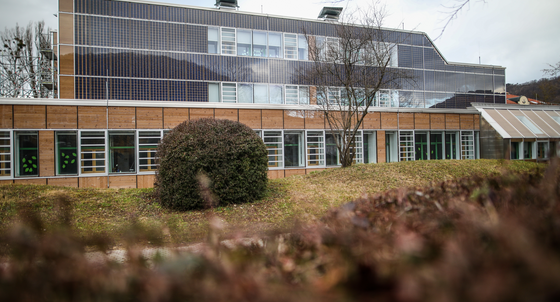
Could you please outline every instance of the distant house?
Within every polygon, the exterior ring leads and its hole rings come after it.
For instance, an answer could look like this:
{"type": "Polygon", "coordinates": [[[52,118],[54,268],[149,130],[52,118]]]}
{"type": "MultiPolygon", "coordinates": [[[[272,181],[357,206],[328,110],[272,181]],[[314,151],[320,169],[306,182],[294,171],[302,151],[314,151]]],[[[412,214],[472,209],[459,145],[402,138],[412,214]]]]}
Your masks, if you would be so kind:
{"type": "Polygon", "coordinates": [[[506,100],[507,104],[518,105],[550,105],[547,103],[534,99],[528,98],[525,96],[520,96],[507,93],[506,100]]]}

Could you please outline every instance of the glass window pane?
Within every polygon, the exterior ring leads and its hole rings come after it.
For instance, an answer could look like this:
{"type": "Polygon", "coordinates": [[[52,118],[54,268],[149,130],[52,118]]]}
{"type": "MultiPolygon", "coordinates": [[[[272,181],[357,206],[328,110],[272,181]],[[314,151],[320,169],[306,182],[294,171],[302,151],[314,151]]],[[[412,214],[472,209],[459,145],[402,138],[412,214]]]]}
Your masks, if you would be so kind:
{"type": "Polygon", "coordinates": [[[268,42],[269,57],[283,58],[282,47],[282,34],[280,33],[269,32],[268,35],[268,42]]]}
{"type": "Polygon", "coordinates": [[[209,27],[208,30],[208,53],[218,54],[218,44],[219,43],[218,38],[218,33],[219,29],[214,27],[209,27]]]}
{"type": "Polygon", "coordinates": [[[254,84],[254,102],[257,103],[268,103],[268,85],[254,84]]]}
{"type": "Polygon", "coordinates": [[[411,131],[401,131],[399,137],[399,145],[400,161],[410,161],[414,160],[415,156],[414,147],[414,139],[413,132],[411,131]]]}
{"type": "Polygon", "coordinates": [[[299,104],[309,104],[309,87],[304,87],[300,86],[299,89],[299,104]]]}
{"type": "Polygon", "coordinates": [[[282,104],[283,102],[283,90],[281,85],[270,85],[270,103],[273,104],[282,104]]]}
{"type": "Polygon", "coordinates": [[[76,133],[57,133],[56,136],[56,150],[57,170],[57,174],[63,175],[72,174],[78,174],[77,139],[76,133]]]}
{"type": "Polygon", "coordinates": [[[17,176],[37,176],[39,167],[38,154],[38,133],[16,133],[16,156],[17,176]]]}
{"type": "Polygon", "coordinates": [[[302,133],[284,133],[284,163],[285,167],[296,167],[304,165],[303,160],[303,152],[302,133]]]}
{"type": "Polygon", "coordinates": [[[251,56],[252,54],[251,48],[252,46],[251,31],[249,30],[237,30],[237,35],[238,33],[237,40],[238,38],[237,45],[237,55],[242,56],[251,56]]]}
{"type": "Polygon", "coordinates": [[[238,84],[238,91],[239,103],[253,103],[253,85],[251,84],[238,84]]]}
{"type": "Polygon", "coordinates": [[[253,34],[253,56],[260,57],[266,57],[267,55],[267,34],[266,32],[262,32],[254,31],[253,34]]]}
{"type": "Polygon", "coordinates": [[[110,156],[111,170],[112,173],[131,173],[136,171],[135,166],[136,157],[135,156],[135,136],[133,132],[117,132],[115,133],[110,133],[109,136],[110,156]]]}
{"type": "Polygon", "coordinates": [[[308,46],[307,41],[305,35],[298,35],[298,59],[301,60],[308,60],[308,46]]]}
{"type": "Polygon", "coordinates": [[[210,83],[208,84],[209,90],[209,102],[220,102],[220,84],[218,83],[210,83]]]}

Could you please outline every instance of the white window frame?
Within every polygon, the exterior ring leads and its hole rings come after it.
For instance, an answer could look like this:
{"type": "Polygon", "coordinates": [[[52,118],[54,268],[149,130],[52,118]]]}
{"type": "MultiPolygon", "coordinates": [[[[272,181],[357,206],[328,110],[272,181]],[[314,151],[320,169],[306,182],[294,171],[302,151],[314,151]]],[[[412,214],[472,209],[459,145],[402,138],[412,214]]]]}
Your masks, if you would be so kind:
{"type": "Polygon", "coordinates": [[[306,155],[305,148],[305,137],[304,139],[305,134],[304,131],[300,130],[284,130],[283,133],[283,149],[284,147],[283,154],[284,158],[283,160],[285,169],[286,168],[305,168],[306,163],[305,160],[306,155]],[[290,167],[285,166],[286,164],[286,154],[285,150],[286,146],[286,142],[284,138],[285,135],[297,135],[298,137],[298,161],[299,161],[297,166],[288,166],[290,167]]]}
{"type": "Polygon", "coordinates": [[[14,153],[13,148],[13,131],[0,131],[3,132],[8,133],[8,136],[0,138],[7,141],[8,139],[8,145],[0,145],[0,147],[4,148],[8,147],[8,152],[2,153],[0,153],[0,157],[2,155],[8,155],[10,160],[0,161],[0,163],[8,163],[10,167],[9,169],[3,168],[2,171],[8,171],[8,175],[2,176],[0,176],[0,179],[11,178],[12,178],[14,174],[13,157],[14,153]]]}
{"type": "Polygon", "coordinates": [[[276,147],[271,147],[267,146],[267,150],[268,166],[269,170],[282,169],[284,168],[284,147],[283,134],[283,130],[262,130],[262,139],[266,146],[267,144],[272,145],[276,145],[276,147]],[[277,154],[270,155],[268,151],[277,151],[277,154]],[[276,163],[278,166],[271,166],[271,163],[276,163]],[[271,157],[275,157],[277,160],[271,160],[271,157]],[[266,135],[269,134],[274,134],[279,133],[279,135],[266,135]],[[270,137],[271,140],[267,141],[270,137]],[[273,141],[276,139],[278,141],[273,141]]]}
{"type": "Polygon", "coordinates": [[[475,159],[476,156],[474,139],[475,135],[474,136],[474,131],[470,130],[466,131],[460,131],[460,145],[461,159],[464,160],[471,159],[475,159]]]}
{"type": "Polygon", "coordinates": [[[235,28],[225,27],[221,27],[220,30],[220,53],[223,55],[236,56],[237,54],[237,39],[236,30],[235,28]],[[224,38],[225,35],[231,35],[233,32],[233,41],[225,41],[224,38]]]}
{"type": "Polygon", "coordinates": [[[215,42],[217,43],[216,47],[216,51],[215,53],[207,52],[210,54],[221,54],[221,47],[220,38],[221,32],[219,27],[217,27],[209,26],[207,30],[207,43],[211,42],[215,42]],[[217,31],[217,40],[215,41],[211,41],[209,35],[209,31],[212,29],[217,31]]]}
{"type": "MultiPolygon", "coordinates": [[[[250,57],[253,56],[253,31],[249,29],[237,29],[236,32],[236,51],[238,56],[250,57]],[[239,41],[240,37],[240,32],[247,33],[248,31],[249,35],[249,38],[250,40],[248,44],[249,45],[249,54],[243,55],[244,54],[239,54],[238,48],[240,43],[239,41]]],[[[247,44],[248,43],[241,43],[243,44],[247,44]]]]}
{"type": "MultiPolygon", "coordinates": [[[[79,159],[78,174],[81,176],[99,176],[108,174],[108,158],[109,154],[108,147],[108,139],[107,130],[101,129],[92,129],[90,130],[80,130],[78,134],[78,145],[79,159]],[[84,146],[91,147],[96,147],[103,146],[104,150],[103,152],[89,152],[83,154],[104,154],[104,159],[103,157],[104,165],[102,166],[84,166],[82,162],[89,161],[96,161],[92,159],[82,159],[82,150],[84,146]],[[82,144],[82,133],[89,133],[94,132],[103,133],[104,145],[94,144],[82,144]],[[104,171],[102,172],[93,172],[89,173],[81,171],[85,168],[90,168],[94,169],[103,167],[104,171]]],[[[101,138],[101,136],[98,136],[97,139],[101,138]]]]}
{"type": "Polygon", "coordinates": [[[143,152],[141,149],[142,146],[152,146],[154,143],[140,143],[140,139],[151,139],[158,138],[160,143],[157,143],[158,148],[163,138],[163,130],[159,129],[143,129],[141,130],[137,130],[136,137],[136,150],[137,154],[136,159],[136,164],[137,170],[136,174],[140,175],[153,174],[156,172],[159,167],[158,157],[154,155],[153,157],[141,157],[141,152],[143,152]],[[153,166],[156,165],[156,170],[150,171],[142,171],[142,166],[153,166]],[[145,159],[150,160],[150,159],[155,161],[155,164],[150,164],[142,165],[140,161],[145,159]],[[150,133],[150,132],[159,134],[156,136],[147,136],[141,137],[141,133],[150,133]]]}
{"type": "Polygon", "coordinates": [[[415,161],[415,154],[414,150],[415,146],[414,131],[412,130],[401,130],[397,133],[399,134],[398,139],[398,147],[399,161],[415,161]],[[404,143],[407,145],[400,145],[404,143]]]}
{"type": "Polygon", "coordinates": [[[368,144],[368,164],[373,163],[378,163],[377,154],[377,131],[366,130],[362,132],[363,142],[363,163],[365,163],[365,144],[366,140],[365,135],[371,136],[367,138],[368,144]]]}
{"type": "Polygon", "coordinates": [[[326,167],[325,148],[325,130],[305,130],[305,163],[307,168],[322,168],[326,167]],[[317,138],[319,141],[311,141],[310,138],[317,138]],[[318,159],[310,159],[311,156],[318,156],[318,159]],[[308,150],[316,150],[318,153],[312,153],[308,150]],[[319,145],[316,147],[310,148],[310,146],[315,144],[319,145]],[[317,164],[311,164],[311,162],[317,162],[317,164]]]}
{"type": "Polygon", "coordinates": [[[223,103],[237,103],[238,100],[237,95],[237,83],[233,82],[222,82],[220,86],[220,101],[223,103]],[[233,100],[229,99],[225,101],[226,97],[226,93],[228,98],[233,98],[233,100]],[[233,93],[232,91],[233,88],[233,93]]]}
{"type": "Polygon", "coordinates": [[[294,33],[283,33],[284,51],[284,58],[288,60],[298,60],[299,49],[298,46],[298,35],[294,33]]]}
{"type": "Polygon", "coordinates": [[[54,153],[55,159],[55,175],[58,176],[72,176],[79,175],[80,167],[80,153],[78,153],[79,147],[79,140],[78,133],[75,131],[69,130],[71,131],[65,131],[59,130],[61,131],[55,131],[55,155],[54,153]],[[59,155],[58,157],[59,152],[58,135],[60,134],[68,134],[66,135],[74,134],[76,138],[76,150],[77,154],[76,158],[77,164],[77,169],[78,169],[76,174],[61,174],[59,170],[60,165],[59,160],[59,155]]]}

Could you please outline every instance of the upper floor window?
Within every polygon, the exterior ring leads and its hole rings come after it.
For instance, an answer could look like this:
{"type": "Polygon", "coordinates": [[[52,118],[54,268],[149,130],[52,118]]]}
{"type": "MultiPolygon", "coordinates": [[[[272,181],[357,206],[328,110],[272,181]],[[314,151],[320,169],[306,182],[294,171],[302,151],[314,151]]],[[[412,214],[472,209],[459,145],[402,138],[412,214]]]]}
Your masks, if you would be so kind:
{"type": "Polygon", "coordinates": [[[222,52],[221,53],[225,55],[236,55],[236,32],[234,28],[222,28],[221,31],[221,48],[222,52]]]}
{"type": "Polygon", "coordinates": [[[253,56],[258,57],[266,57],[267,55],[267,32],[253,31],[253,56]]]}
{"type": "Polygon", "coordinates": [[[215,27],[208,27],[208,53],[217,54],[219,49],[219,28],[215,27]]]}
{"type": "Polygon", "coordinates": [[[284,42],[285,58],[288,59],[298,59],[298,49],[297,40],[298,42],[297,34],[291,34],[285,33],[284,36],[284,42]]]}
{"type": "Polygon", "coordinates": [[[249,30],[237,30],[237,54],[241,56],[251,56],[252,54],[252,38],[251,31],[249,30]]]}
{"type": "Polygon", "coordinates": [[[268,35],[268,43],[269,57],[281,58],[283,57],[282,48],[282,35],[281,33],[269,32],[268,35]]]}

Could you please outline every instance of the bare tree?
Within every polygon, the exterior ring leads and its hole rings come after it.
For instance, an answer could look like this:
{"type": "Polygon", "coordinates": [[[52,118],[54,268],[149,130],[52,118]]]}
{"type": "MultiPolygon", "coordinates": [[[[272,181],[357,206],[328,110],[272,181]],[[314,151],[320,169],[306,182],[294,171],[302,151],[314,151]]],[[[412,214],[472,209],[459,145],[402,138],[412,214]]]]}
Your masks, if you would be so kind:
{"type": "Polygon", "coordinates": [[[560,62],[559,62],[554,65],[550,64],[548,64],[550,68],[544,69],[542,70],[544,74],[545,74],[551,77],[556,77],[554,76],[560,75],[560,62]]]}
{"type": "Polygon", "coordinates": [[[319,109],[324,115],[335,141],[342,167],[347,167],[353,164],[355,157],[355,144],[357,135],[370,107],[387,105],[391,102],[398,102],[398,96],[389,90],[399,87],[400,81],[412,79],[409,73],[397,68],[397,46],[398,40],[392,32],[382,29],[381,25],[385,16],[385,9],[377,7],[373,7],[365,12],[357,12],[344,15],[340,21],[332,23],[336,33],[333,37],[325,37],[315,36],[312,32],[306,31],[306,38],[309,45],[309,57],[311,62],[299,71],[302,82],[312,85],[312,97],[319,109]]]}
{"type": "Polygon", "coordinates": [[[42,79],[47,75],[43,74],[45,70],[50,70],[50,61],[41,56],[41,50],[51,48],[50,29],[46,28],[43,21],[35,23],[30,23],[24,28],[16,24],[16,28],[7,29],[0,34],[1,43],[0,48],[0,97],[27,97],[38,98],[47,96],[47,89],[41,85],[42,79]]]}

